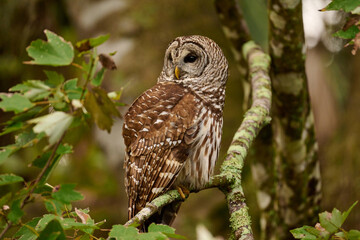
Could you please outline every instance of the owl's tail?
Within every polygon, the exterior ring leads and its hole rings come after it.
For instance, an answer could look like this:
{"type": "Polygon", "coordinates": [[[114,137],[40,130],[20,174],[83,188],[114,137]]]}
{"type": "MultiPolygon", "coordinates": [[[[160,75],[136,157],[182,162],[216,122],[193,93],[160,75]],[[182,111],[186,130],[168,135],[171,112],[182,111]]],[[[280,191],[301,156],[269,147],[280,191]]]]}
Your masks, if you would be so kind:
{"type": "Polygon", "coordinates": [[[156,213],[149,218],[143,225],[140,229],[140,231],[145,232],[147,232],[149,226],[153,223],[159,224],[163,224],[171,226],[175,219],[180,208],[182,202],[174,202],[165,206],[157,213],[156,213]]]}

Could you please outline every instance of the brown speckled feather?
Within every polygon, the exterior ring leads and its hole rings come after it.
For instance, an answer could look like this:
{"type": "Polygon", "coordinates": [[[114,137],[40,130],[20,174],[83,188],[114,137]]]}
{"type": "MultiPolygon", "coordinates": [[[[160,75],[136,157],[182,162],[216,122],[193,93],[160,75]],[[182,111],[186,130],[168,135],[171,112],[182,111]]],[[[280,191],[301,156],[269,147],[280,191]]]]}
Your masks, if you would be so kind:
{"type": "Polygon", "coordinates": [[[195,106],[196,102],[196,96],[189,90],[177,84],[171,83],[159,83],[142,94],[133,104],[125,116],[125,121],[123,129],[123,134],[125,142],[127,155],[125,166],[127,174],[127,181],[126,185],[129,199],[129,219],[144,207],[146,203],[152,200],[161,193],[169,188],[170,185],[178,174],[189,154],[189,146],[192,142],[192,134],[186,133],[194,125],[198,110],[195,106]],[[186,142],[184,140],[186,134],[186,142]]]}

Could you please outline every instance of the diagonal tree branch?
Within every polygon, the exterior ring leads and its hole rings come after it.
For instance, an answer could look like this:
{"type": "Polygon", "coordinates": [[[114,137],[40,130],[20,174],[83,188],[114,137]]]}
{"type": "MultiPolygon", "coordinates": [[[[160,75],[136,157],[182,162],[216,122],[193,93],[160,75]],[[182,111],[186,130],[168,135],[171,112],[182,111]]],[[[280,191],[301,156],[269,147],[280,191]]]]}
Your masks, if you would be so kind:
{"type": "Polygon", "coordinates": [[[241,183],[241,174],[245,158],[248,154],[250,147],[261,128],[270,122],[271,92],[271,87],[269,73],[270,63],[270,59],[254,42],[250,41],[243,46],[243,55],[246,60],[247,58],[250,79],[252,90],[252,103],[251,107],[245,114],[243,122],[235,134],[232,142],[229,148],[224,162],[221,167],[221,171],[220,175],[230,175],[236,180],[228,186],[220,188],[226,196],[228,203],[230,215],[230,220],[231,226],[235,239],[253,239],[251,227],[251,221],[249,216],[241,183]]]}
{"type": "MultiPolygon", "coordinates": [[[[219,175],[214,176],[209,184],[204,188],[218,187],[226,196],[229,208],[231,225],[233,236],[237,239],[253,239],[250,216],[245,202],[245,198],[241,184],[241,174],[245,159],[252,143],[262,127],[270,122],[271,88],[269,73],[270,59],[254,42],[250,41],[243,45],[243,55],[246,60],[247,58],[250,80],[252,87],[252,106],[246,113],[243,121],[234,136],[233,141],[229,148],[224,162],[221,167],[221,171],[219,175]]],[[[153,214],[160,210],[164,206],[175,201],[182,201],[180,194],[175,190],[171,190],[155,199],[125,224],[127,226],[133,224],[141,224],[149,218],[153,214]]]]}

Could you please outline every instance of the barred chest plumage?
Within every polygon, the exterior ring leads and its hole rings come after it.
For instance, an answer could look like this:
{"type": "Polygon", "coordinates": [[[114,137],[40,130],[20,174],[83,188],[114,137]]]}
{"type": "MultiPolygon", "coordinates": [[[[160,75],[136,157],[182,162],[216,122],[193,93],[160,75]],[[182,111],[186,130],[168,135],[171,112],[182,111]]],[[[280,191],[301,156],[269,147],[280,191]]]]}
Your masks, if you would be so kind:
{"type": "Polygon", "coordinates": [[[223,123],[222,112],[218,111],[215,112],[203,103],[201,103],[199,107],[201,108],[197,122],[197,133],[193,145],[191,146],[189,155],[187,160],[185,161],[184,166],[174,184],[184,186],[191,189],[200,190],[205,184],[209,182],[209,179],[213,173],[217,158],[218,158],[220,147],[222,132],[222,127],[223,123]]]}

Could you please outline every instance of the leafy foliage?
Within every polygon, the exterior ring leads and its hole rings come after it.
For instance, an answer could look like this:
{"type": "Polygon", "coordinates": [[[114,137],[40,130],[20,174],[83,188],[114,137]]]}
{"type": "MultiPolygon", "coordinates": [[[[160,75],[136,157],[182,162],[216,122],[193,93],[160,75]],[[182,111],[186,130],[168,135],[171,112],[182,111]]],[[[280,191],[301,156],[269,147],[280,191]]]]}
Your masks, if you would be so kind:
{"type": "Polygon", "coordinates": [[[153,224],[150,225],[147,233],[139,233],[139,232],[136,228],[131,226],[127,227],[126,227],[122,225],[114,225],[112,229],[109,234],[110,239],[123,240],[164,240],[169,239],[170,236],[173,239],[186,239],[186,238],[180,235],[175,234],[175,229],[170,227],[171,226],[163,225],[157,225],[153,223],[153,224]]]}
{"type": "Polygon", "coordinates": [[[357,7],[360,6],[360,1],[358,0],[334,0],[326,6],[324,10],[343,10],[347,12],[349,12],[353,10],[357,7]]]}
{"type": "MultiPolygon", "coordinates": [[[[76,56],[73,44],[52,32],[45,30],[47,41],[39,40],[33,41],[27,49],[28,54],[33,60],[25,63],[30,64],[49,66],[66,66],[77,69],[79,74],[71,79],[67,79],[57,71],[44,71],[45,80],[28,80],[9,89],[10,93],[0,93],[0,108],[7,112],[14,112],[13,117],[8,121],[0,135],[15,134],[15,143],[0,148],[0,164],[6,164],[9,156],[21,149],[28,148],[40,148],[41,152],[32,162],[29,166],[38,169],[39,173],[35,179],[25,181],[23,177],[8,173],[0,174],[0,186],[21,185],[24,187],[13,193],[10,188],[5,188],[8,192],[0,194],[0,239],[12,227],[18,230],[12,237],[23,240],[48,239],[55,239],[59,240],[68,238],[85,239],[103,239],[95,237],[95,233],[105,221],[96,222],[91,217],[88,209],[78,209],[72,210],[72,203],[84,199],[83,195],[75,189],[75,184],[60,184],[54,187],[47,183],[48,179],[55,170],[58,162],[64,155],[73,153],[73,146],[64,141],[64,136],[70,131],[80,125],[86,125],[90,123],[89,119],[93,119],[99,128],[110,132],[113,124],[113,117],[121,117],[117,107],[125,104],[119,102],[122,91],[107,92],[101,87],[106,71],[116,69],[115,64],[109,55],[96,53],[96,48],[108,39],[108,35],[83,40],[75,44],[77,52],[76,56]],[[23,216],[27,214],[23,209],[25,205],[41,200],[47,213],[42,216],[37,216],[24,224],[23,216]],[[97,72],[98,65],[102,66],[97,72]]],[[[175,234],[174,229],[166,226],[151,226],[149,233],[139,233],[136,228],[116,225],[109,231],[109,237],[116,239],[167,239],[171,238],[185,239],[175,234]]]]}
{"type": "Polygon", "coordinates": [[[345,39],[351,39],[345,46],[354,45],[352,52],[354,56],[360,46],[360,12],[355,9],[360,9],[360,0],[334,0],[321,10],[323,11],[336,10],[342,10],[346,12],[352,13],[348,19],[342,30],[335,33],[334,36],[345,39]]]}
{"type": "Polygon", "coordinates": [[[313,240],[342,239],[345,240],[360,240],[360,231],[356,230],[350,230],[349,232],[343,229],[342,226],[349,214],[353,208],[357,203],[356,201],[348,210],[342,213],[337,209],[335,207],[331,213],[325,211],[325,212],[319,214],[319,219],[320,223],[317,223],[314,227],[308,226],[304,226],[290,231],[296,239],[313,240]]]}

